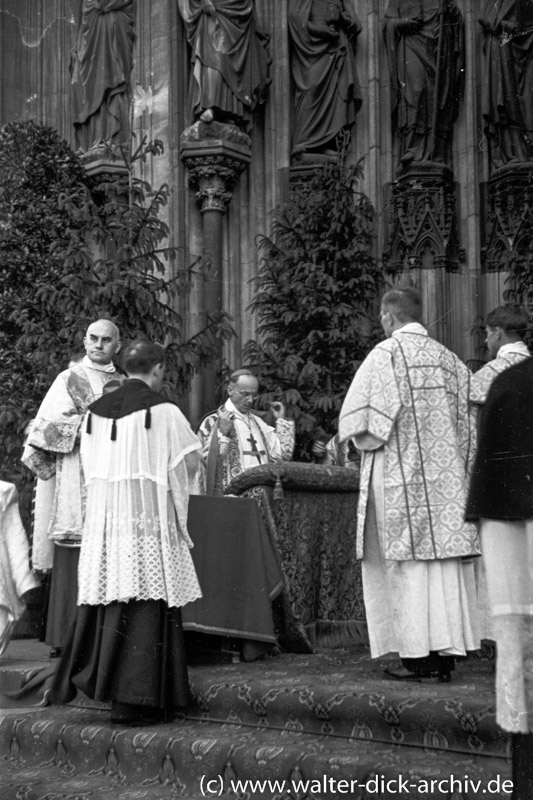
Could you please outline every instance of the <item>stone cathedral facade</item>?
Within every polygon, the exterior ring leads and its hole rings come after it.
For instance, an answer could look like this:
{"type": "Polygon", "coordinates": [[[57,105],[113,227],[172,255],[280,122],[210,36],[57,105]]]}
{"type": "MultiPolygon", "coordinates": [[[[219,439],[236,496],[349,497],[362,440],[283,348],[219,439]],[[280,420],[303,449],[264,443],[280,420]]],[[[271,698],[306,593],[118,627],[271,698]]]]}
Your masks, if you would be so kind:
{"type": "Polygon", "coordinates": [[[0,0],[0,123],[31,118],[55,128],[75,148],[87,153],[87,168],[98,168],[98,140],[162,139],[166,151],[144,167],[153,186],[168,182],[172,196],[167,211],[172,244],[179,248],[180,267],[188,265],[206,250],[212,254],[211,275],[183,298],[182,312],[190,333],[199,328],[208,310],[223,308],[234,318],[237,335],[225,354],[229,363],[238,367],[242,344],[255,334],[255,322],[248,310],[260,256],[255,243],[258,234],[268,233],[273,209],[285,198],[292,182],[324,160],[335,158],[335,131],[351,130],[351,159],[365,158],[363,188],[376,210],[375,253],[391,283],[412,283],[424,293],[429,331],[466,360],[483,358],[482,337],[474,332],[487,311],[501,303],[508,284],[507,264],[514,255],[531,257],[533,243],[532,184],[533,166],[533,0],[99,0],[0,0]],[[107,68],[106,46],[125,72],[123,85],[106,96],[106,105],[93,108],[107,68]]]}

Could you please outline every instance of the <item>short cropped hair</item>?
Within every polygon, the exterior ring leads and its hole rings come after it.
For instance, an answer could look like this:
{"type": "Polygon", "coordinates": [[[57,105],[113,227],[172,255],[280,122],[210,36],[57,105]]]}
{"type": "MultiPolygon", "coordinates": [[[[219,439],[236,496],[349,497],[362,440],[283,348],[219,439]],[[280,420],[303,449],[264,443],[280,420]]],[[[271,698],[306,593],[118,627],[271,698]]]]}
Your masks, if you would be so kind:
{"type": "Polygon", "coordinates": [[[381,302],[382,307],[385,307],[394,314],[398,321],[403,323],[411,321],[418,322],[422,319],[422,297],[420,292],[416,289],[412,287],[406,287],[390,290],[384,295],[381,302]]]}
{"type": "Polygon", "coordinates": [[[164,349],[161,345],[145,340],[136,340],[127,346],[123,354],[122,361],[123,367],[127,374],[135,374],[146,375],[158,364],[165,364],[165,354],[164,349]]]}
{"type": "Polygon", "coordinates": [[[506,304],[493,309],[487,316],[486,325],[491,328],[500,328],[505,331],[511,333],[515,333],[523,339],[526,335],[529,323],[529,316],[527,310],[522,306],[510,304],[506,304]]]}
{"type": "Polygon", "coordinates": [[[246,368],[242,368],[234,371],[230,375],[228,379],[228,383],[233,385],[237,384],[240,377],[245,376],[252,377],[258,380],[257,376],[250,370],[246,368]]]}

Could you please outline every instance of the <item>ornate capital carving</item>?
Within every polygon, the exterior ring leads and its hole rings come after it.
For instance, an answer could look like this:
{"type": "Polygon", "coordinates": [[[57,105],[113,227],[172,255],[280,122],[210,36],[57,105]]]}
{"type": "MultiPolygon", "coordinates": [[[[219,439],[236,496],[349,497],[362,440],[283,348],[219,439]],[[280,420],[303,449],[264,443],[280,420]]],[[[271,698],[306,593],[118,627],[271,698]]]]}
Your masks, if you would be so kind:
{"type": "Polygon", "coordinates": [[[405,268],[443,268],[449,271],[456,271],[465,254],[459,248],[456,188],[451,170],[444,166],[432,165],[428,168],[411,171],[388,186],[387,221],[387,240],[385,244],[383,260],[386,270],[399,273],[405,268]]]}
{"type": "Polygon", "coordinates": [[[218,123],[207,124],[199,122],[184,131],[181,137],[181,157],[189,173],[189,184],[196,192],[196,200],[201,212],[214,211],[224,214],[227,206],[231,200],[233,188],[240,175],[250,162],[251,154],[250,138],[235,126],[218,123]]]}
{"type": "Polygon", "coordinates": [[[525,259],[533,263],[533,162],[521,162],[509,164],[497,170],[486,184],[482,185],[483,204],[482,225],[482,248],[481,252],[482,268],[484,272],[507,271],[517,259],[525,259]]]}

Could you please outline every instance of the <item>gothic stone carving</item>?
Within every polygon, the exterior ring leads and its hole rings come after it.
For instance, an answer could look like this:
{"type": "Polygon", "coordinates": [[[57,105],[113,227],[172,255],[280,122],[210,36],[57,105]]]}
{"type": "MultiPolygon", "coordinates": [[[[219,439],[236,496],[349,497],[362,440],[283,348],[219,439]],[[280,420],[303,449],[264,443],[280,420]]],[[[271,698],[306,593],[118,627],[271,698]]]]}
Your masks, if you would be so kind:
{"type": "Polygon", "coordinates": [[[340,132],[352,128],[362,103],[362,96],[356,66],[356,43],[361,27],[352,3],[347,0],[288,0],[288,21],[290,36],[291,67],[295,93],[294,100],[295,111],[293,125],[291,154],[295,160],[314,160],[315,154],[337,155],[338,146],[337,137],[340,132]]]}
{"type": "Polygon", "coordinates": [[[513,163],[496,171],[483,189],[484,204],[481,259],[483,272],[507,271],[518,257],[530,262],[533,270],[533,162],[520,164],[513,163]]]}
{"type": "Polygon", "coordinates": [[[191,69],[188,104],[189,117],[191,122],[199,119],[207,123],[214,121],[236,124],[248,133],[252,127],[252,116],[257,104],[264,102],[269,78],[270,57],[268,51],[269,37],[259,29],[254,0],[178,0],[178,7],[183,19],[191,52],[191,69]]]}
{"type": "Polygon", "coordinates": [[[132,0],[83,0],[76,41],[71,56],[71,83],[74,123],[77,144],[82,153],[103,144],[130,146],[130,128],[129,119],[131,95],[131,73],[133,65],[134,23],[134,5],[132,0]]]}
{"type": "Polygon", "coordinates": [[[389,187],[387,238],[383,259],[386,270],[399,273],[406,268],[443,268],[449,271],[456,271],[464,255],[459,248],[456,200],[456,184],[454,184],[451,170],[435,165],[432,170],[425,169],[402,176],[389,187]]]}
{"type": "Polygon", "coordinates": [[[239,176],[249,163],[251,156],[250,138],[235,126],[215,122],[207,123],[199,121],[184,131],[181,137],[181,151],[182,159],[189,172],[189,182],[192,188],[196,190],[196,201],[202,213],[209,211],[217,211],[223,214],[232,197],[232,191],[239,176]]]}
{"type": "Polygon", "coordinates": [[[438,162],[450,166],[452,133],[457,116],[464,83],[464,27],[462,15],[454,0],[390,0],[384,19],[383,30],[390,71],[393,130],[397,137],[399,168],[400,173],[418,162],[438,162]]]}
{"type": "Polygon", "coordinates": [[[491,168],[495,169],[511,162],[527,162],[533,160],[533,6],[529,0],[486,0],[480,21],[485,38],[484,48],[485,67],[482,85],[483,114],[491,164],[491,168]]]}

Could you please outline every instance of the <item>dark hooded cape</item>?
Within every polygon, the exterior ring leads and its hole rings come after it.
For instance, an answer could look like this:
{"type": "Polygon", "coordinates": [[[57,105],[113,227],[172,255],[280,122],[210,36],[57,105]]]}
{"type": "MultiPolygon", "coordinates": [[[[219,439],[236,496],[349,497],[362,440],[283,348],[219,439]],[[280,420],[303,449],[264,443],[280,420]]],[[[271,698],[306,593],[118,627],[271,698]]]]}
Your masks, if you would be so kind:
{"type": "Polygon", "coordinates": [[[508,520],[533,519],[533,359],[526,360],[506,370],[496,377],[488,394],[479,434],[478,446],[466,510],[466,520],[475,520],[482,518],[508,520]]]}
{"type": "MultiPolygon", "coordinates": [[[[88,413],[86,432],[91,433],[91,415],[94,414],[101,417],[117,420],[138,411],[146,410],[145,428],[151,428],[151,419],[150,408],[163,403],[174,403],[163,395],[154,391],[143,381],[139,379],[133,378],[127,380],[119,389],[104,395],[88,407],[88,413]]],[[[113,422],[111,439],[116,439],[117,429],[116,422],[113,422]]]]}

